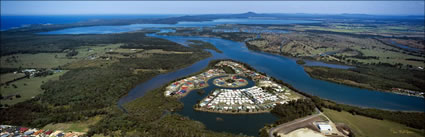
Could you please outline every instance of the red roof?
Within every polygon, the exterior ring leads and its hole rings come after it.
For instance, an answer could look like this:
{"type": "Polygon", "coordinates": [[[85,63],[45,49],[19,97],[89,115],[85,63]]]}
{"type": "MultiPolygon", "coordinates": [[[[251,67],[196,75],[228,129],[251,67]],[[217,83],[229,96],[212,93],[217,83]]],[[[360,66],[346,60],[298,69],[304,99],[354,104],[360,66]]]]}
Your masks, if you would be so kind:
{"type": "Polygon", "coordinates": [[[48,135],[49,135],[54,131],[48,131],[46,132],[44,133],[48,135]]]}
{"type": "Polygon", "coordinates": [[[28,128],[26,128],[22,127],[21,129],[20,127],[20,132],[24,132],[28,130],[28,128]]]}
{"type": "Polygon", "coordinates": [[[183,87],[180,89],[186,90],[189,88],[187,87],[183,87]]]}

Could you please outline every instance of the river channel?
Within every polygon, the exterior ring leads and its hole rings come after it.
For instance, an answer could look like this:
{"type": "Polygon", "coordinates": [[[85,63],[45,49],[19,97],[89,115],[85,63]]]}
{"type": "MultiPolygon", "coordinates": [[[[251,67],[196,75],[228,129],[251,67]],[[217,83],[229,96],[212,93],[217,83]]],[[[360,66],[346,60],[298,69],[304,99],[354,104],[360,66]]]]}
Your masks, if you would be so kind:
{"type": "MultiPolygon", "coordinates": [[[[231,59],[248,64],[259,71],[290,84],[297,89],[303,92],[340,103],[363,107],[375,108],[391,110],[416,111],[425,111],[425,102],[423,98],[376,91],[348,86],[315,79],[312,78],[304,71],[302,66],[297,64],[295,59],[267,53],[248,50],[244,43],[217,38],[189,36],[169,36],[153,34],[149,34],[149,36],[166,39],[172,41],[185,45],[187,40],[199,40],[211,43],[224,53],[219,53],[209,50],[213,56],[197,62],[185,68],[172,72],[159,75],[148,81],[140,84],[134,88],[125,96],[119,100],[118,105],[120,106],[135,99],[142,97],[146,92],[162,86],[176,79],[181,78],[200,71],[206,67],[211,60],[220,59],[231,59]]],[[[223,114],[193,111],[192,107],[197,101],[202,99],[211,90],[206,90],[205,95],[200,95],[195,92],[191,92],[185,97],[180,100],[184,103],[184,109],[179,112],[182,115],[201,122],[210,130],[222,132],[241,133],[248,135],[252,135],[257,136],[258,130],[266,124],[274,122],[277,118],[268,113],[260,114],[247,114],[243,115],[223,114]],[[224,120],[217,121],[217,117],[224,120]]],[[[78,30],[79,33],[87,30],[80,28],[74,28],[70,30],[78,30]]],[[[51,34],[66,34],[66,31],[62,30],[58,33],[48,33],[51,34]]],[[[318,63],[322,65],[327,63],[318,63]]],[[[69,34],[75,34],[72,32],[69,34]]]]}
{"type": "MultiPolygon", "coordinates": [[[[206,67],[209,61],[216,59],[231,59],[243,62],[249,64],[258,71],[263,72],[270,76],[274,77],[292,85],[299,90],[304,92],[341,103],[364,107],[376,108],[394,110],[417,111],[424,111],[424,99],[416,97],[395,94],[364,89],[337,84],[311,78],[303,69],[303,67],[297,64],[294,59],[272,54],[252,51],[247,49],[244,43],[217,38],[196,37],[176,36],[169,36],[150,34],[149,36],[161,38],[176,42],[185,45],[187,40],[201,40],[211,43],[224,53],[219,53],[209,50],[214,56],[200,61],[186,68],[158,76],[147,82],[143,83],[131,90],[128,96],[124,97],[119,101],[119,105],[140,97],[146,92],[166,84],[175,79],[180,78],[199,71],[206,67]]],[[[200,95],[195,92],[191,92],[185,97],[181,99],[185,107],[178,113],[195,120],[200,121],[205,124],[208,129],[216,131],[223,131],[237,134],[241,133],[254,136],[258,134],[258,130],[264,126],[264,124],[273,123],[277,118],[271,114],[267,113],[263,114],[248,114],[244,115],[222,114],[194,111],[192,107],[197,101],[203,99],[211,90],[211,86],[205,89],[205,95],[200,95]],[[224,120],[217,121],[217,117],[224,120]]]]}

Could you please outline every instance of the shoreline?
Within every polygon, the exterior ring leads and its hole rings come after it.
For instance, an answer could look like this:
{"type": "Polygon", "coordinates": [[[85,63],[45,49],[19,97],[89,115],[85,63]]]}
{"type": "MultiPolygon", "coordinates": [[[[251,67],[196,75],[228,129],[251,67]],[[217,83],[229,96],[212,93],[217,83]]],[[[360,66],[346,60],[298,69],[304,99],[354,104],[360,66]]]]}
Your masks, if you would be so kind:
{"type": "Polygon", "coordinates": [[[202,108],[194,107],[192,108],[196,111],[204,112],[208,112],[222,114],[232,114],[236,115],[241,114],[257,114],[266,113],[270,113],[271,110],[264,111],[248,112],[245,111],[241,112],[231,112],[223,110],[217,111],[210,110],[202,108]]]}

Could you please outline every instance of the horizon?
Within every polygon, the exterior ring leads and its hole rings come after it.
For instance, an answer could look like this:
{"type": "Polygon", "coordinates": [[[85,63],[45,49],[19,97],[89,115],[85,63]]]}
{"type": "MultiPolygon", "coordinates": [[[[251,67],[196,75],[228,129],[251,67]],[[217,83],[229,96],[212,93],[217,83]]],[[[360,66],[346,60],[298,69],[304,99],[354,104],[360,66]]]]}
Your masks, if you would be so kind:
{"type": "MultiPolygon", "coordinates": [[[[170,15],[187,16],[206,15],[218,15],[237,14],[243,14],[251,12],[252,11],[245,11],[247,12],[235,13],[215,13],[195,14],[189,14],[191,13],[186,14],[162,13],[149,13],[143,14],[131,13],[115,14],[111,13],[107,14],[1,14],[0,16],[99,16],[118,15],[130,15],[134,16],[145,15],[170,15]]],[[[269,13],[253,12],[256,14],[279,14],[298,15],[296,14],[303,15],[301,14],[308,15],[359,15],[378,16],[423,16],[425,17],[424,15],[414,14],[375,14],[355,13],[338,13],[330,14],[322,13],[320,14],[310,13],[269,13]]]]}
{"type": "Polygon", "coordinates": [[[251,1],[190,1],[135,1],[127,2],[105,1],[25,1],[1,1],[1,16],[38,15],[46,16],[47,15],[161,15],[165,14],[186,15],[222,14],[239,14],[248,12],[252,12],[264,14],[305,14],[328,15],[351,14],[382,15],[383,16],[424,16],[424,1],[336,1],[286,1],[269,1],[265,2],[251,1]]]}

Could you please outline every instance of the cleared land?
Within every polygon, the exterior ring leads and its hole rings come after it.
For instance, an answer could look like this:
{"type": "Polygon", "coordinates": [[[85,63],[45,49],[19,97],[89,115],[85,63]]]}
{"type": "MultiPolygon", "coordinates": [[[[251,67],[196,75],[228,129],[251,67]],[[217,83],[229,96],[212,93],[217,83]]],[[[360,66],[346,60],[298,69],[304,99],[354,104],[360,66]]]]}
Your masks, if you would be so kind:
{"type": "Polygon", "coordinates": [[[30,99],[42,93],[43,93],[43,91],[40,86],[46,82],[56,80],[58,80],[60,76],[67,72],[68,71],[61,71],[63,72],[58,72],[48,76],[44,77],[33,77],[29,79],[25,78],[11,83],[10,84],[9,86],[5,85],[1,86],[0,89],[1,93],[3,96],[16,95],[20,95],[20,98],[13,97],[13,99],[1,100],[2,104],[6,104],[11,105],[30,99]],[[16,89],[14,86],[12,85],[16,85],[16,89]]]}
{"type": "Polygon", "coordinates": [[[262,34],[261,38],[247,42],[248,45],[252,45],[262,51],[298,57],[309,58],[313,58],[317,60],[335,62],[351,65],[362,64],[366,65],[371,64],[378,64],[385,63],[393,65],[401,64],[404,67],[412,66],[415,67],[424,67],[423,57],[413,55],[401,49],[386,44],[372,38],[364,38],[333,34],[310,33],[292,32],[294,33],[282,34],[262,34]]]}
{"type": "Polygon", "coordinates": [[[320,133],[319,133],[307,128],[302,128],[291,132],[290,133],[285,135],[286,134],[279,134],[281,133],[277,134],[281,137],[326,137],[320,133]]]}
{"type": "Polygon", "coordinates": [[[333,121],[337,123],[343,123],[349,126],[353,131],[357,137],[401,137],[399,136],[408,137],[420,137],[425,135],[425,131],[412,128],[393,122],[386,120],[379,120],[367,117],[357,115],[353,115],[349,113],[344,111],[340,112],[328,109],[324,109],[324,113],[333,121]]]}
{"type": "Polygon", "coordinates": [[[88,132],[89,128],[89,126],[91,126],[95,124],[102,119],[103,119],[103,116],[99,115],[98,116],[92,117],[86,120],[77,121],[62,123],[49,124],[43,127],[42,129],[47,130],[61,130],[65,132],[71,131],[76,132],[84,132],[84,133],[88,132]]]}
{"type": "Polygon", "coordinates": [[[23,73],[15,73],[17,74],[11,73],[7,73],[5,74],[1,74],[0,77],[0,84],[7,83],[5,82],[11,81],[18,78],[24,77],[26,75],[23,73]]]}

